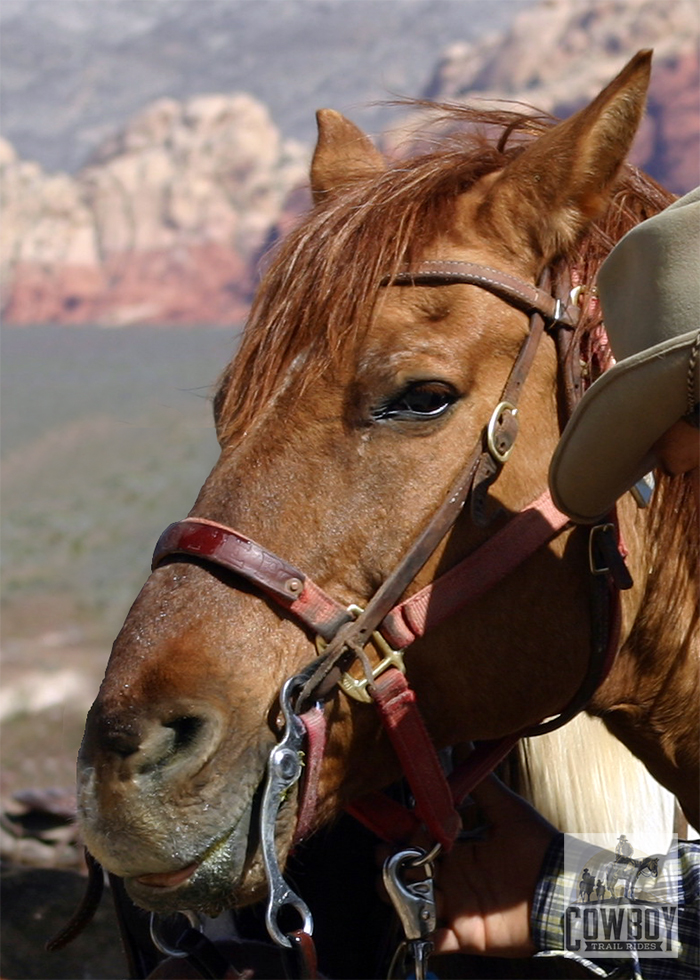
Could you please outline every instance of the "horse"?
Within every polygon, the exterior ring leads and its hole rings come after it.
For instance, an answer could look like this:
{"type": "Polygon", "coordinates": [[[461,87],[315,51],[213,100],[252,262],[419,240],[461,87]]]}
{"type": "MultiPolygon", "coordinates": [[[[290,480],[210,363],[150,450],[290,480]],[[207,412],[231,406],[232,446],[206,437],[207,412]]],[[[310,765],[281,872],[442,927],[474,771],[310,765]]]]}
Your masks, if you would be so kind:
{"type": "MultiPolygon", "coordinates": [[[[671,196],[625,162],[643,111],[652,54],[641,51],[591,103],[562,123],[518,112],[445,108],[452,125],[424,152],[389,163],[357,126],[333,110],[320,110],[311,174],[313,209],[280,245],[263,276],[236,358],[225,368],[213,404],[221,454],[186,519],[166,531],[156,550],[153,570],[127,615],[87,722],[79,759],[79,805],[86,848],[140,907],[164,914],[185,909],[208,915],[252,905],[277,888],[308,924],[278,873],[299,839],[330,825],[409,771],[452,747],[474,743],[476,764],[492,766],[522,734],[545,731],[556,714],[564,721],[583,707],[633,752],[697,825],[697,509],[687,480],[658,474],[651,506],[643,510],[627,495],[604,528],[575,528],[546,504],[547,468],[573,398],[609,361],[593,284],[598,266],[624,232],[669,204],[671,196]],[[589,605],[590,585],[625,577],[620,547],[634,583],[620,595],[607,653],[600,654],[589,605]],[[371,705],[396,693],[415,733],[398,762],[395,732],[387,734],[371,705]],[[298,725],[310,715],[328,727],[320,757],[298,725]],[[517,552],[525,524],[538,540],[504,570],[493,571],[502,556],[517,552]],[[297,792],[303,750],[309,792],[297,792]],[[469,597],[461,596],[464,569],[470,570],[469,597]]],[[[433,800],[445,798],[439,774],[426,790],[417,785],[419,818],[448,843],[458,831],[450,808],[433,820],[433,800]]]]}
{"type": "Polygon", "coordinates": [[[624,885],[623,897],[630,900],[634,900],[634,893],[637,882],[640,877],[658,877],[659,865],[659,859],[656,855],[640,859],[635,859],[630,857],[618,858],[606,866],[605,871],[606,888],[611,893],[611,897],[615,898],[615,889],[620,879],[624,885]]]}

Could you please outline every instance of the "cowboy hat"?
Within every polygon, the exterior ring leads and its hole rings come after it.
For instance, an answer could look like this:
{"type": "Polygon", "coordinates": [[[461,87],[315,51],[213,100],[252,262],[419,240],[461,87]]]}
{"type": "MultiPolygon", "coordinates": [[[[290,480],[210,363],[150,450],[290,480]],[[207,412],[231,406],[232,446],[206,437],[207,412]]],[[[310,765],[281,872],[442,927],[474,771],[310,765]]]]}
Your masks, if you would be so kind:
{"type": "Polygon", "coordinates": [[[552,458],[549,475],[551,495],[557,507],[579,523],[594,523],[610,512],[616,500],[658,464],[652,449],[662,435],[700,402],[700,187],[634,228],[615,246],[598,273],[598,291],[608,338],[617,363],[592,384],[572,414],[552,458]]]}

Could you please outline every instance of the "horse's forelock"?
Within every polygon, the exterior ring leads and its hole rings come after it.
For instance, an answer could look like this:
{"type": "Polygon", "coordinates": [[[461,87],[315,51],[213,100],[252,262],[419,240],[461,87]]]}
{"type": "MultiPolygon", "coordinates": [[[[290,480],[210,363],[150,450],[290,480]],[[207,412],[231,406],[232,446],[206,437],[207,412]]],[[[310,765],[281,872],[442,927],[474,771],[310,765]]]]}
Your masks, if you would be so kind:
{"type": "MultiPolygon", "coordinates": [[[[383,277],[416,260],[454,220],[455,204],[460,195],[485,175],[501,169],[556,120],[512,110],[488,110],[420,103],[431,108],[449,131],[422,143],[425,152],[394,162],[386,171],[356,185],[312,211],[279,245],[262,280],[236,358],[224,371],[216,400],[221,440],[230,445],[237,441],[288,374],[290,366],[302,352],[307,355],[296,389],[298,396],[340,356],[346,357],[363,336],[383,277]]],[[[593,281],[599,266],[615,242],[635,224],[666,206],[672,198],[652,181],[632,168],[625,168],[606,214],[590,228],[576,250],[577,270],[587,283],[593,281]]],[[[585,333],[600,324],[584,317],[581,328],[585,333]]],[[[564,255],[564,265],[574,259],[564,255]]]]}

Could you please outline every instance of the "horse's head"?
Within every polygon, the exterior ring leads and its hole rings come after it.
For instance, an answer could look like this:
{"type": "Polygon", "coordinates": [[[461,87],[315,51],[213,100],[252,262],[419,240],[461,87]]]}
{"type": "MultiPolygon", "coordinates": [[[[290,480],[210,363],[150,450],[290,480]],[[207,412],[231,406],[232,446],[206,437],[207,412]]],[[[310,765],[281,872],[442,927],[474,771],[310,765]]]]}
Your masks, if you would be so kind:
{"type": "MultiPolygon", "coordinates": [[[[464,284],[411,285],[395,281],[399,270],[425,260],[473,262],[534,284],[545,266],[575,254],[583,235],[607,207],[642,111],[651,58],[642,53],[588,106],[563,124],[516,129],[516,144],[450,140],[434,152],[389,168],[364,135],[335,112],[319,113],[319,139],[311,172],[316,209],[283,245],[262,284],[238,358],[224,375],[214,406],[222,456],[200,492],[191,515],[232,526],[297,566],[340,603],[364,605],[390,573],[440,504],[492,413],[529,327],[526,313],[486,289],[464,284]]],[[[216,909],[256,898],[264,885],[254,819],[268,751],[275,741],[281,684],[316,656],[314,638],[255,588],[205,562],[172,560],[157,567],[139,594],[115,643],[103,685],[89,716],[80,759],[80,805],[87,847],[107,869],[125,878],[135,900],[147,907],[216,909]]],[[[503,734],[560,709],[581,680],[587,648],[587,606],[577,575],[560,575],[566,537],[531,560],[529,575],[516,571],[508,587],[484,597],[477,613],[459,615],[410,649],[408,671],[436,745],[503,734]],[[498,652],[515,643],[506,671],[498,652]],[[565,604],[569,615],[564,625],[556,615],[565,604]]],[[[331,733],[320,781],[318,822],[328,819],[349,799],[392,780],[396,766],[371,709],[338,694],[327,705],[331,733]]],[[[521,429],[514,455],[500,477],[495,493],[505,511],[517,511],[545,489],[548,462],[559,432],[554,346],[543,341],[520,404],[521,429]]],[[[474,527],[465,513],[410,586],[414,591],[467,553],[492,532],[474,527]]],[[[295,822],[291,800],[278,827],[281,850],[288,848],[295,822]]]]}

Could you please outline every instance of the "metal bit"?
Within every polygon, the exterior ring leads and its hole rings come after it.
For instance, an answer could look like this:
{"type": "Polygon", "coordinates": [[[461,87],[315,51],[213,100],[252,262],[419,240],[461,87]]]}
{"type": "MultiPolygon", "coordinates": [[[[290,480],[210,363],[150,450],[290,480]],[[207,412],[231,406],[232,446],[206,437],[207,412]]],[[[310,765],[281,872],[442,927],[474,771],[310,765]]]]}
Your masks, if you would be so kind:
{"type": "Polygon", "coordinates": [[[292,696],[305,682],[306,676],[298,675],[285,682],[280,695],[280,703],[285,722],[284,732],[280,742],[271,750],[268,762],[267,779],[263,796],[260,815],[260,832],[262,853],[269,889],[269,894],[266,915],[266,924],[269,935],[278,945],[289,948],[293,944],[279,926],[278,917],[283,907],[292,906],[303,919],[303,931],[311,935],[313,931],[313,918],[308,906],[290,887],[283,877],[276,848],[276,825],[280,809],[287,795],[300,778],[302,771],[302,751],[306,734],[304,726],[292,708],[292,696]]]}

